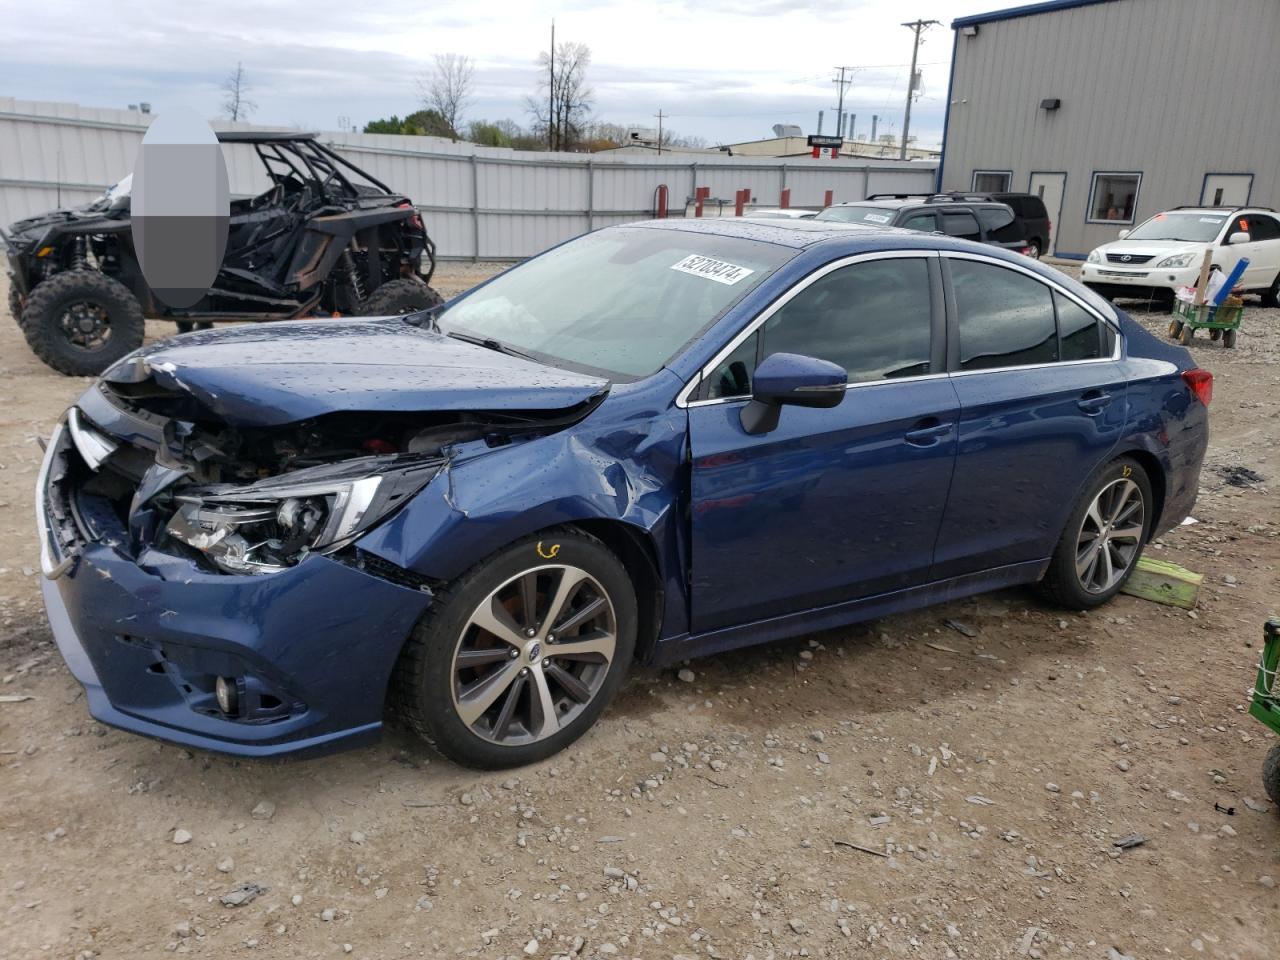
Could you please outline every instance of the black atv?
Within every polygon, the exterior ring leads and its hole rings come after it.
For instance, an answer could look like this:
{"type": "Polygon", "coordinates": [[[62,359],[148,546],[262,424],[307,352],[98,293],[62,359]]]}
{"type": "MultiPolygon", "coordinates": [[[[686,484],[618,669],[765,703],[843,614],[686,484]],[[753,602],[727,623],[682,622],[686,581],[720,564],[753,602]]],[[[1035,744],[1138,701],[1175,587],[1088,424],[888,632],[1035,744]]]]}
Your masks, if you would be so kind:
{"type": "Polygon", "coordinates": [[[172,309],[156,298],[142,276],[131,234],[129,176],[86,207],[59,210],[17,222],[0,234],[6,245],[10,276],[9,306],[33,351],[50,367],[68,375],[96,375],[143,343],[145,318],[174,320],[180,333],[221,321],[261,321],[312,316],[385,315],[415,311],[441,302],[428,284],[435,267],[434,247],[413,204],[321,143],[313,132],[225,132],[217,134],[230,171],[265,173],[263,193],[232,202],[225,257],[212,289],[190,309],[172,309]]]}

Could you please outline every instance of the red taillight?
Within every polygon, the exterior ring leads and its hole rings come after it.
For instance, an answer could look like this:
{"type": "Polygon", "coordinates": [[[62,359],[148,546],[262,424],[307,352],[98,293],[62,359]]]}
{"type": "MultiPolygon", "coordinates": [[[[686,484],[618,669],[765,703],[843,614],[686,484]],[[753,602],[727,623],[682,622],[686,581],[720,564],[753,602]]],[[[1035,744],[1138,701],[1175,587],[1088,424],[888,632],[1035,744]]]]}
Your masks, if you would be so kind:
{"type": "Polygon", "coordinates": [[[1213,374],[1205,369],[1195,368],[1182,373],[1182,378],[1195,396],[1206,406],[1211,403],[1213,392],[1213,374]]]}

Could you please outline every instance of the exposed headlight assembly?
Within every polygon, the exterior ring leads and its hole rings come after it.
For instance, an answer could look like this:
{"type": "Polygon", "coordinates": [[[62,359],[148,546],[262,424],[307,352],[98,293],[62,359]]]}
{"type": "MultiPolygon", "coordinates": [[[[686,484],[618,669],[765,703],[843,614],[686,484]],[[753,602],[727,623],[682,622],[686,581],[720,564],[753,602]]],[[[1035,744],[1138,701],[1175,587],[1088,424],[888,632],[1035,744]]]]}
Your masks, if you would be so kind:
{"type": "Polygon", "coordinates": [[[1194,251],[1172,255],[1160,261],[1156,265],[1156,269],[1169,268],[1182,268],[1188,266],[1196,259],[1197,255],[1194,251]]]}
{"type": "Polygon", "coordinates": [[[1085,262],[1092,263],[1099,263],[1103,262],[1101,253],[1100,253],[1099,249],[1093,249],[1088,255],[1085,262]]]}
{"type": "Polygon", "coordinates": [[[341,548],[396,509],[434,477],[444,463],[440,460],[396,456],[365,458],[308,468],[243,486],[223,484],[175,491],[176,510],[166,526],[169,536],[203,553],[223,572],[242,574],[271,574],[292,567],[314,552],[327,553],[341,548]]]}

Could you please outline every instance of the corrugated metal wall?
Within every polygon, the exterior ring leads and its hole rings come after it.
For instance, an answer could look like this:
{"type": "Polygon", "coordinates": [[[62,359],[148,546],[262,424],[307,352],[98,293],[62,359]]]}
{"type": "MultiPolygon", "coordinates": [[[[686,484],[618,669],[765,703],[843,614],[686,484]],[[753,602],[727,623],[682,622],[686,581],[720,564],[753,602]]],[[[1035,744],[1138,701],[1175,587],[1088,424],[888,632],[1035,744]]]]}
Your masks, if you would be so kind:
{"type": "MultiPolygon", "coordinates": [[[[749,188],[760,206],[777,205],[782,187],[791,189],[791,206],[819,208],[828,189],[839,200],[857,200],[872,192],[927,191],[934,185],[935,165],[928,162],[740,158],[717,155],[623,156],[522,153],[436,139],[332,132],[321,137],[361,168],[412,198],[421,207],[440,256],[447,258],[512,259],[528,256],[589,229],[652,216],[657,185],[667,184],[671,213],[680,215],[695,186],[710,187],[712,197],[732,201],[738,189],[749,188]]],[[[58,206],[84,203],[130,172],[148,119],[139,113],[0,99],[0,225],[58,206]]],[[[253,195],[266,187],[258,159],[245,146],[224,145],[233,195],[253,195]]]]}
{"type": "Polygon", "coordinates": [[[1117,225],[1085,222],[1094,171],[1139,171],[1143,174],[1136,206],[1136,222],[1171,206],[1200,203],[1204,177],[1210,173],[1253,173],[1250,203],[1280,206],[1280,1],[1266,0],[1115,0],[982,24],[974,37],[958,34],[943,164],[944,189],[971,189],[973,170],[1009,170],[1014,190],[1027,190],[1032,171],[1067,173],[1061,218],[1055,223],[1059,253],[1081,255],[1116,236],[1117,225]],[[1062,107],[1050,112],[1038,106],[1045,98],[1060,98],[1062,107]]]}

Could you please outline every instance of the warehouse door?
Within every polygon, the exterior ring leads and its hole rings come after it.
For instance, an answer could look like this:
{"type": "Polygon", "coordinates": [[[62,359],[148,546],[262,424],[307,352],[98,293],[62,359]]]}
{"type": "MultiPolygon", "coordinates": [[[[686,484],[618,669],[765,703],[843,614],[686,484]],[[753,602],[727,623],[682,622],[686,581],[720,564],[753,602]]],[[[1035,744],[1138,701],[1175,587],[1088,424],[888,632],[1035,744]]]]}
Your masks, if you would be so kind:
{"type": "Polygon", "coordinates": [[[1052,255],[1056,250],[1058,226],[1061,220],[1061,216],[1066,177],[1066,173],[1033,173],[1030,178],[1029,193],[1040,197],[1044,204],[1050,220],[1050,235],[1046,239],[1047,247],[1042,253],[1052,255]]]}
{"type": "Polygon", "coordinates": [[[1211,174],[1206,174],[1200,203],[1204,206],[1215,207],[1244,207],[1248,202],[1253,176],[1252,174],[1211,174]]]}

